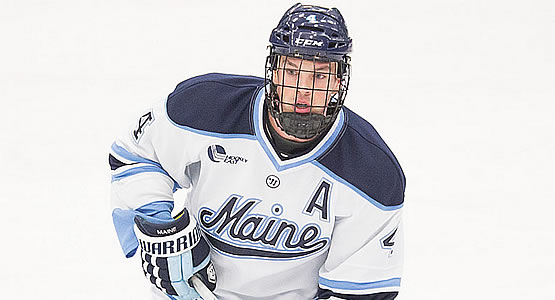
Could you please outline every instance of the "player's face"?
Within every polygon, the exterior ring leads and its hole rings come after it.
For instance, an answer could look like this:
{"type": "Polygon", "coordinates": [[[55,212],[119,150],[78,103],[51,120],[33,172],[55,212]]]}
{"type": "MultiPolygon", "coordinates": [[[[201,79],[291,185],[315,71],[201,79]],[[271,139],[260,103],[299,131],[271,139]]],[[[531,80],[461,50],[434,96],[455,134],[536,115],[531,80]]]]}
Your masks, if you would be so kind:
{"type": "Polygon", "coordinates": [[[313,113],[322,114],[326,114],[326,105],[334,95],[338,92],[340,80],[337,76],[337,63],[333,62],[322,62],[282,56],[280,59],[278,68],[274,72],[274,81],[281,104],[280,110],[284,112],[293,112],[303,114],[313,113]]]}

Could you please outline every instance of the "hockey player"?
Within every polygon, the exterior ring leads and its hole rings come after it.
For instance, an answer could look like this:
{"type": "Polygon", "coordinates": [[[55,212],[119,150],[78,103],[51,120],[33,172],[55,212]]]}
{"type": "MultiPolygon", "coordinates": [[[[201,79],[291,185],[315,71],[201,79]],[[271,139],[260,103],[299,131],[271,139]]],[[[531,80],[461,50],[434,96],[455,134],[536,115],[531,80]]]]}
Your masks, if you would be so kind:
{"type": "Polygon", "coordinates": [[[154,296],[160,299],[197,299],[211,291],[219,299],[395,299],[400,286],[403,249],[401,214],[404,197],[405,178],[397,160],[372,126],[343,105],[349,84],[351,41],[343,18],[337,9],[296,4],[286,12],[270,36],[271,47],[266,63],[265,78],[219,74],[209,74],[185,80],[161,103],[145,112],[131,128],[114,142],[109,158],[112,171],[112,198],[114,224],[125,255],[130,258],[140,246],[143,271],[152,284],[154,296]],[[190,188],[185,210],[175,218],[171,217],[174,191],[180,188],[190,188]]]}

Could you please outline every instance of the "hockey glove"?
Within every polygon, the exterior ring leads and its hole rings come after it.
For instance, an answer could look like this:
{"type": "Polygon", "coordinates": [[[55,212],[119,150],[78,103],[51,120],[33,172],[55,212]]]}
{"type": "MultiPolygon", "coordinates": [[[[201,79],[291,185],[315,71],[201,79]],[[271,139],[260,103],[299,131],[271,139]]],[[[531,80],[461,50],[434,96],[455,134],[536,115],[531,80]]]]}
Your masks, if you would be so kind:
{"type": "Polygon", "coordinates": [[[190,217],[188,212],[185,208],[173,221],[161,224],[150,222],[140,216],[135,216],[135,233],[139,241],[144,274],[150,282],[163,292],[179,300],[202,299],[198,292],[193,287],[192,280],[193,276],[198,277],[210,291],[214,291],[216,283],[216,275],[212,264],[209,258],[209,246],[203,238],[194,218],[190,217]]]}

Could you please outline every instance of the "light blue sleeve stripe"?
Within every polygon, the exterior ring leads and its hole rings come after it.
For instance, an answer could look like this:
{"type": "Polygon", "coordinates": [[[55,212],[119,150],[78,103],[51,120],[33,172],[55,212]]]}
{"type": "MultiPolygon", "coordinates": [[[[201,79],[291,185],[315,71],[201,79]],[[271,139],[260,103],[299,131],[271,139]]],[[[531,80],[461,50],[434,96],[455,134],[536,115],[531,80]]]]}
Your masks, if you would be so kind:
{"type": "Polygon", "coordinates": [[[400,287],[401,278],[393,278],[385,280],[372,282],[365,282],[361,283],[344,281],[339,281],[331,280],[319,277],[319,284],[325,287],[346,290],[363,290],[380,288],[387,287],[400,287]]]}
{"type": "Polygon", "coordinates": [[[160,167],[156,166],[143,166],[139,167],[128,169],[122,172],[115,175],[112,175],[112,182],[121,180],[122,179],[136,174],[148,172],[156,172],[161,173],[171,178],[171,177],[165,170],[160,167]]]}
{"type": "Polygon", "coordinates": [[[139,163],[145,163],[155,165],[161,167],[161,165],[157,162],[133,154],[127,150],[120,146],[115,143],[113,143],[111,147],[112,151],[116,154],[128,160],[133,161],[139,163]]]}
{"type": "Polygon", "coordinates": [[[150,166],[144,166],[128,169],[122,172],[112,176],[111,182],[119,181],[124,178],[130,176],[140,173],[149,172],[156,172],[161,173],[169,177],[174,183],[173,192],[174,192],[182,187],[170,176],[168,172],[164,170],[160,163],[135,155],[131,153],[122,147],[117,145],[116,143],[113,143],[111,147],[112,151],[118,155],[128,160],[133,161],[137,163],[143,163],[152,165],[150,166]]]}

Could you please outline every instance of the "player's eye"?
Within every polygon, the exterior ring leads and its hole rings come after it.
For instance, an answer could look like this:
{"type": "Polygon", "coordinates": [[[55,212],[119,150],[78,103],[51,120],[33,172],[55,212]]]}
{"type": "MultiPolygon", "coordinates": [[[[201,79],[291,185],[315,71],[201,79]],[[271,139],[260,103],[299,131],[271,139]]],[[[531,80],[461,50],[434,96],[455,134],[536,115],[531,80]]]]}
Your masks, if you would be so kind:
{"type": "Polygon", "coordinates": [[[326,73],[316,73],[316,78],[319,79],[326,79],[328,76],[328,74],[326,73]]]}
{"type": "Polygon", "coordinates": [[[294,69],[286,69],[286,74],[289,75],[297,75],[298,73],[298,71],[294,69]]]}

